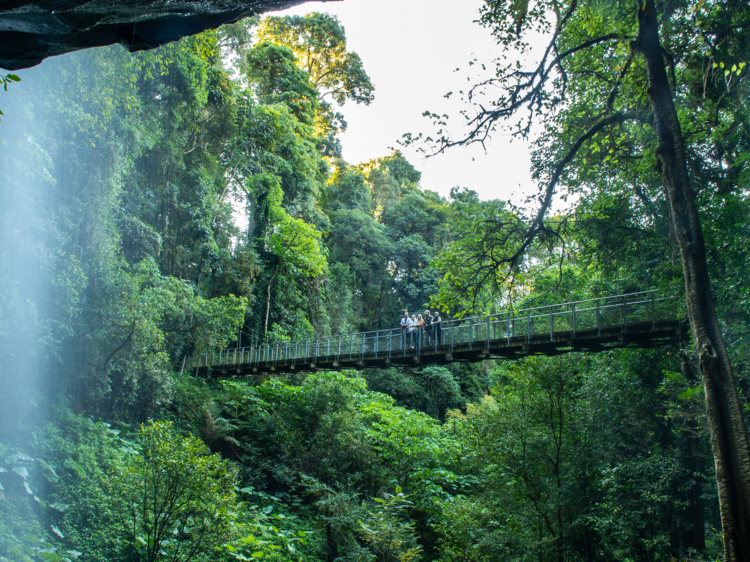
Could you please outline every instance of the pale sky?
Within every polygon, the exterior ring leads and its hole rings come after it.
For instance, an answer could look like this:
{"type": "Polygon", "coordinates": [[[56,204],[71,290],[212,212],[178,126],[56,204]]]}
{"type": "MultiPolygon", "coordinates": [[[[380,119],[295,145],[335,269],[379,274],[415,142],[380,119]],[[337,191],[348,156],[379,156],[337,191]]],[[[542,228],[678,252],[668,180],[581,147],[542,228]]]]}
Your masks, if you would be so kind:
{"type": "MultiPolygon", "coordinates": [[[[344,158],[354,164],[387,155],[404,133],[434,132],[430,120],[421,115],[426,111],[449,115],[449,127],[454,136],[460,135],[463,118],[458,112],[467,106],[460,102],[457,92],[469,85],[468,76],[476,77],[477,66],[469,67],[469,61],[475,58],[480,62],[488,62],[500,53],[488,31],[473,21],[478,19],[481,0],[444,1],[426,0],[344,0],[332,2],[310,2],[276,14],[303,14],[315,11],[336,15],[346,29],[348,49],[358,53],[375,87],[375,99],[369,106],[347,103],[341,110],[348,123],[348,130],[341,138],[344,158]],[[449,101],[442,96],[451,91],[457,93],[449,101]]],[[[413,148],[400,148],[406,157],[422,174],[421,186],[447,196],[452,187],[459,186],[475,190],[482,199],[510,199],[519,204],[525,194],[537,192],[529,173],[529,145],[516,139],[511,143],[508,134],[496,133],[485,151],[478,145],[468,149],[454,148],[445,154],[426,159],[413,148]]]]}

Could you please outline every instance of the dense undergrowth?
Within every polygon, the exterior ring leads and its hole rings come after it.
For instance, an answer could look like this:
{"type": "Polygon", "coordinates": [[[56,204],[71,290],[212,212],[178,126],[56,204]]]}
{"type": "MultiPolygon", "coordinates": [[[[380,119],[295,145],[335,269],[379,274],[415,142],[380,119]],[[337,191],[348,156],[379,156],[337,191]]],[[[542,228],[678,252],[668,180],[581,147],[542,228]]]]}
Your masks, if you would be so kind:
{"type": "MultiPolygon", "coordinates": [[[[207,382],[183,376],[175,402],[143,425],[111,424],[72,412],[69,406],[56,405],[52,419],[31,431],[32,439],[23,449],[6,444],[2,451],[4,513],[0,554],[7,559],[88,560],[205,560],[266,558],[276,560],[447,560],[530,559],[558,555],[585,557],[589,548],[600,558],[618,560],[625,551],[649,559],[669,559],[676,550],[691,558],[699,555],[696,536],[705,536],[704,553],[717,553],[720,545],[715,527],[716,507],[704,439],[692,421],[702,408],[695,392],[684,396],[682,375],[671,371],[657,353],[615,352],[592,359],[531,359],[487,372],[491,394],[462,410],[451,410],[443,423],[426,413],[399,405],[391,396],[369,390],[365,379],[355,373],[318,373],[297,381],[268,380],[259,384],[235,381],[207,382]]],[[[418,387],[420,374],[400,374],[418,387]]]]}

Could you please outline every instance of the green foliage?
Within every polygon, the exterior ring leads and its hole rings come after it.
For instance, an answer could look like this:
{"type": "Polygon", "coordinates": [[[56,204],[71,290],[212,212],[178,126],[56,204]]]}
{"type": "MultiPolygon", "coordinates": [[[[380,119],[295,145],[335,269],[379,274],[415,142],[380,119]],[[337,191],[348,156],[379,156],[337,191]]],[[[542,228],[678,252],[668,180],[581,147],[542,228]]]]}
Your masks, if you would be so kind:
{"type": "Polygon", "coordinates": [[[121,545],[118,539],[118,506],[110,476],[134,451],[133,444],[119,437],[121,431],[113,429],[108,424],[96,423],[76,415],[62,407],[55,413],[54,420],[42,428],[32,444],[31,454],[0,445],[0,485],[4,488],[0,492],[0,533],[0,558],[6,560],[71,560],[90,561],[119,558],[121,545]]]}
{"type": "Polygon", "coordinates": [[[374,88],[359,56],[355,53],[347,51],[345,31],[336,17],[328,14],[313,13],[303,16],[269,17],[263,19],[258,29],[258,39],[263,42],[270,42],[291,50],[296,58],[296,65],[309,76],[310,85],[316,90],[315,118],[316,128],[324,139],[325,153],[329,156],[340,156],[340,147],[334,135],[346,129],[346,123],[342,115],[334,110],[331,104],[325,99],[329,96],[337,105],[344,105],[347,100],[368,105],[373,99],[374,88]]]}
{"type": "MultiPolygon", "coordinates": [[[[87,335],[94,346],[88,360],[94,367],[92,382],[103,385],[114,379],[119,389],[111,394],[112,408],[115,414],[124,415],[136,404],[147,415],[151,408],[167,403],[171,397],[171,371],[178,366],[189,350],[197,353],[222,349],[237,331],[243,318],[247,300],[229,295],[210,300],[200,297],[189,283],[161,275],[154,261],[147,259],[131,267],[120,262],[113,271],[100,271],[100,277],[108,274],[106,292],[98,294],[98,326],[87,335]]],[[[107,390],[91,386],[88,391],[96,398],[103,395],[107,390]]]]}
{"type": "MultiPolygon", "coordinates": [[[[2,85],[5,92],[9,84],[13,82],[20,82],[21,80],[19,76],[12,73],[4,75],[0,75],[0,82],[2,85]]],[[[0,116],[4,114],[0,111],[0,116]]]]}
{"type": "Polygon", "coordinates": [[[397,486],[395,495],[384,493],[382,498],[373,498],[374,505],[368,512],[366,520],[360,522],[359,532],[363,540],[373,551],[378,562],[408,562],[419,559],[421,549],[417,543],[413,524],[402,521],[403,513],[413,506],[397,486]]]}
{"type": "Polygon", "coordinates": [[[222,384],[225,394],[218,414],[235,425],[224,442],[215,444],[243,464],[246,484],[252,486],[252,495],[260,501],[283,502],[312,517],[323,551],[355,559],[359,556],[383,556],[384,542],[374,539],[373,526],[394,532],[391,539],[402,544],[392,552],[413,555],[415,522],[408,521],[412,512],[433,513],[436,500],[446,497],[458,483],[449,465],[454,454],[450,440],[436,421],[425,414],[395,406],[392,398],[366,390],[364,380],[337,374],[308,375],[299,387],[270,381],[256,387],[234,382],[222,384]],[[382,493],[383,486],[403,486],[415,492],[408,506],[399,491],[388,508],[379,501],[362,501],[382,493]],[[371,530],[363,544],[356,539],[362,529],[360,520],[371,530]],[[310,498],[312,513],[299,505],[298,494],[310,498]]]}
{"type": "Polygon", "coordinates": [[[275,256],[279,263],[283,264],[288,273],[295,276],[309,275],[316,276],[324,273],[327,267],[323,248],[320,242],[321,235],[319,231],[301,219],[290,216],[281,205],[282,195],[280,187],[274,186],[267,195],[269,208],[269,226],[270,234],[267,244],[267,251],[275,256]]]}
{"type": "Polygon", "coordinates": [[[480,483],[475,492],[457,501],[443,503],[443,518],[439,526],[443,539],[442,560],[501,558],[553,560],[563,556],[583,556],[587,549],[595,549],[603,559],[619,560],[628,557],[669,558],[675,552],[695,552],[697,531],[703,536],[703,512],[699,516],[700,530],[693,530],[696,504],[703,510],[702,498],[691,491],[695,485],[694,461],[686,453],[694,428],[674,427],[664,416],[664,407],[656,392],[660,377],[657,357],[632,352],[592,358],[531,358],[497,370],[491,396],[467,409],[466,416],[456,412],[451,422],[466,454],[463,467],[474,466],[480,483]]]}
{"type": "MultiPolygon", "coordinates": [[[[43,461],[32,457],[20,450],[0,444],[0,511],[0,559],[4,562],[19,560],[25,562],[44,559],[62,561],[65,551],[59,548],[57,541],[48,530],[35,516],[35,503],[47,510],[61,508],[57,504],[53,509],[50,504],[39,497],[32,487],[42,483],[35,478],[43,474],[50,479],[58,479],[54,469],[43,461]]],[[[62,539],[62,532],[55,525],[54,528],[62,539]]]]}
{"type": "Polygon", "coordinates": [[[112,475],[136,453],[136,445],[130,438],[128,425],[115,430],[110,424],[92,422],[63,408],[56,417],[45,429],[41,453],[43,457],[54,469],[56,478],[48,484],[47,488],[54,511],[49,511],[50,524],[53,520],[64,536],[63,544],[79,552],[76,558],[82,561],[118,558],[123,545],[120,539],[119,513],[122,506],[117,499],[117,487],[112,480],[112,475]]]}
{"type": "Polygon", "coordinates": [[[0,83],[2,84],[4,91],[7,91],[7,87],[10,83],[15,82],[20,82],[21,80],[19,76],[12,73],[4,75],[0,75],[0,83]]]}
{"type": "Polygon", "coordinates": [[[241,507],[235,491],[236,473],[232,466],[217,455],[206,454],[205,444],[193,437],[181,437],[174,433],[169,423],[157,422],[140,428],[140,452],[117,471],[115,488],[123,504],[121,525],[126,537],[127,547],[134,552],[139,560],[155,561],[164,559],[180,561],[213,559],[213,551],[232,541],[237,531],[234,526],[241,507]]]}
{"type": "Polygon", "coordinates": [[[344,29],[335,16],[319,13],[311,13],[304,16],[268,17],[263,20],[258,31],[259,39],[273,41],[289,47],[297,57],[300,68],[307,72],[314,87],[321,92],[321,99],[329,94],[338,104],[343,105],[348,98],[358,103],[369,104],[373,98],[373,87],[363,67],[360,57],[356,53],[346,52],[346,39],[344,29]]]}
{"type": "Polygon", "coordinates": [[[248,77],[253,83],[257,84],[256,91],[261,102],[265,104],[272,104],[279,103],[288,106],[297,120],[308,125],[312,124],[317,101],[317,90],[309,83],[308,74],[296,67],[296,58],[290,48],[266,43],[259,43],[249,52],[247,58],[247,67],[248,77]]]}
{"type": "Polygon", "coordinates": [[[372,205],[371,191],[365,176],[361,171],[354,169],[344,167],[340,165],[336,169],[334,176],[331,179],[331,184],[328,191],[329,210],[334,211],[341,209],[356,210],[361,211],[366,214],[371,215],[373,210],[372,205]]]}
{"type": "Polygon", "coordinates": [[[455,214],[454,231],[456,239],[445,253],[441,254],[434,266],[440,271],[439,292],[432,297],[433,305],[441,307],[448,313],[454,312],[458,316],[473,312],[484,305],[483,298],[488,294],[494,295],[503,294],[512,282],[511,276],[507,272],[508,266],[515,273],[522,256],[514,256],[514,248],[524,236],[525,221],[523,216],[500,201],[480,202],[475,192],[454,188],[451,193],[455,214]]]}

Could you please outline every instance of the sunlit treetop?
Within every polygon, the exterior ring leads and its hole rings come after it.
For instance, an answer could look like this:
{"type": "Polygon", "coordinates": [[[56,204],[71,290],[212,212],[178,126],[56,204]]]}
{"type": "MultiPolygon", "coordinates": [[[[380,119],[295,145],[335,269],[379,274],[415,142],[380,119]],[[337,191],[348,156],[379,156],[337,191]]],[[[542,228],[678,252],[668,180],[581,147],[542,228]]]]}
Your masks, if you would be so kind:
{"type": "Polygon", "coordinates": [[[289,47],[297,58],[299,67],[308,73],[312,84],[320,93],[321,100],[329,96],[341,106],[349,99],[358,103],[370,104],[374,97],[373,92],[374,88],[358,54],[347,51],[345,30],[336,17],[328,14],[312,13],[304,16],[269,17],[263,20],[258,29],[258,40],[271,42],[289,47]]]}

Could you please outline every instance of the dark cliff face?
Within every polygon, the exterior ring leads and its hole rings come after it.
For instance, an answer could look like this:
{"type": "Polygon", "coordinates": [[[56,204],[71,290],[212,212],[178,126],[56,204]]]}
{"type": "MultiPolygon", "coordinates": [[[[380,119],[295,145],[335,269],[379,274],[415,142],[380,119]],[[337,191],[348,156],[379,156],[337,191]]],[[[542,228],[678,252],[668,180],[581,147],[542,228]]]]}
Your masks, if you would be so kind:
{"type": "Polygon", "coordinates": [[[0,68],[12,70],[30,67],[40,63],[44,58],[86,48],[120,43],[131,51],[155,48],[165,43],[259,13],[276,10],[303,3],[306,0],[0,0],[0,68]]]}

